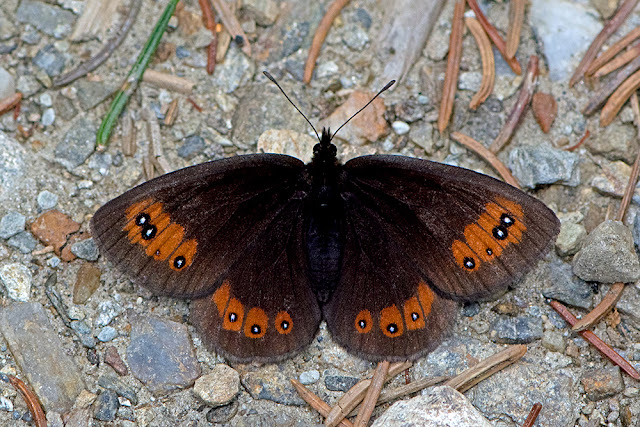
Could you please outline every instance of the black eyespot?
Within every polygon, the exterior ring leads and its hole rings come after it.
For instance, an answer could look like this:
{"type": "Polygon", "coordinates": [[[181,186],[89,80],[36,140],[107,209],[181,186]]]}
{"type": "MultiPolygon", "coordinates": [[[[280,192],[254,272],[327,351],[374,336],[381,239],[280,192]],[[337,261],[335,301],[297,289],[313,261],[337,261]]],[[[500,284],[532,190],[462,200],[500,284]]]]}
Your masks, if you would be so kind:
{"type": "Polygon", "coordinates": [[[150,221],[150,217],[148,214],[144,213],[142,213],[137,216],[135,220],[135,224],[138,226],[142,226],[146,224],[150,221]]]}
{"type": "Polygon", "coordinates": [[[492,254],[493,256],[493,252],[492,249],[488,248],[486,250],[487,255],[491,256],[492,254]]]}
{"type": "Polygon", "coordinates": [[[502,214],[500,220],[502,225],[506,227],[509,227],[513,225],[515,221],[510,215],[506,214],[502,214]]]}
{"type": "Polygon", "coordinates": [[[261,332],[261,327],[258,325],[252,325],[250,331],[251,329],[251,333],[255,335],[259,335],[261,332]]]}
{"type": "Polygon", "coordinates": [[[394,323],[392,323],[387,326],[387,330],[390,334],[394,334],[398,332],[398,326],[394,323]]]}
{"type": "Polygon", "coordinates": [[[228,317],[230,322],[233,323],[237,321],[237,314],[235,313],[230,313],[228,317]]]}
{"type": "Polygon", "coordinates": [[[175,258],[173,263],[175,268],[180,269],[184,267],[186,263],[186,260],[184,256],[178,256],[175,258]]]}
{"type": "Polygon", "coordinates": [[[157,231],[157,227],[151,224],[146,224],[142,226],[141,236],[143,240],[149,240],[153,239],[156,235],[157,231]]]}
{"type": "Polygon", "coordinates": [[[411,314],[411,318],[414,322],[418,320],[420,316],[419,315],[417,312],[412,312],[411,314]]]}
{"type": "Polygon", "coordinates": [[[474,269],[476,265],[474,259],[469,257],[465,257],[463,261],[463,265],[466,266],[464,267],[470,270],[474,269]]]}
{"type": "Polygon", "coordinates": [[[364,320],[360,320],[358,321],[358,325],[361,329],[365,329],[367,325],[366,321],[364,320]]]}
{"type": "Polygon", "coordinates": [[[508,236],[508,232],[505,226],[501,225],[494,228],[493,227],[492,233],[495,238],[499,240],[503,240],[507,238],[508,236]]]}
{"type": "Polygon", "coordinates": [[[281,324],[281,328],[284,330],[288,330],[290,325],[288,321],[282,321],[281,324]]]}

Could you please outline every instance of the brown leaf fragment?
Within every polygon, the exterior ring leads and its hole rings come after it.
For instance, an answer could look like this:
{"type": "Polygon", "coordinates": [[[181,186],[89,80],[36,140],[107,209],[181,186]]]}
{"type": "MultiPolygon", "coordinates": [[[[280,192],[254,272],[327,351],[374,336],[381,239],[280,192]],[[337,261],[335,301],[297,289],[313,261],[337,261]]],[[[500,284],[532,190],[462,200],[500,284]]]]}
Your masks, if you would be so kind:
{"type": "Polygon", "coordinates": [[[552,124],[556,117],[557,113],[557,103],[552,95],[546,93],[538,92],[533,95],[532,102],[532,108],[534,116],[540,127],[544,133],[548,133],[552,124]]]}

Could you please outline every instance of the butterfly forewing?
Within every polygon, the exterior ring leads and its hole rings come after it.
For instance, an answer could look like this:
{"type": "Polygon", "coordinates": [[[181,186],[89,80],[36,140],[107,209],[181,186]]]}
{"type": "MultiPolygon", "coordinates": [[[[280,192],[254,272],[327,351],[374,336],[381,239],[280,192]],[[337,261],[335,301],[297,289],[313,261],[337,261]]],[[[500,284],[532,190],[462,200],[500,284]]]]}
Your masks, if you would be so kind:
{"type": "Polygon", "coordinates": [[[504,290],[545,254],[559,230],[559,223],[554,213],[538,200],[496,179],[464,169],[418,159],[396,156],[363,156],[346,163],[345,191],[350,192],[369,208],[377,212],[385,223],[390,238],[399,241],[402,253],[411,260],[424,278],[440,295],[460,301],[471,301],[487,297],[504,290]]]}
{"type": "Polygon", "coordinates": [[[244,252],[251,242],[264,232],[287,205],[301,184],[300,177],[305,165],[296,158],[278,155],[249,155],[207,163],[187,168],[156,178],[133,189],[106,204],[95,213],[92,222],[92,230],[102,253],[120,269],[139,283],[159,294],[187,297],[201,296],[212,292],[217,279],[228,271],[231,265],[245,256],[244,252]]]}

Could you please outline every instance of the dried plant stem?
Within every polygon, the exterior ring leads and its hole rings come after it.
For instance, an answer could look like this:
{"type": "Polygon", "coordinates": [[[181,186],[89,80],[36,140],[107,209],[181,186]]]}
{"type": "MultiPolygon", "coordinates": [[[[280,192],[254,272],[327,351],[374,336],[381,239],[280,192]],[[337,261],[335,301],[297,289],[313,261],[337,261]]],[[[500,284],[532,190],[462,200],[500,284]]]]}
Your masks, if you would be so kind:
{"type": "Polygon", "coordinates": [[[584,316],[571,325],[571,330],[578,332],[588,329],[597,323],[608,314],[617,303],[621,296],[624,289],[624,283],[617,282],[612,284],[609,290],[597,306],[584,316]]]}
{"type": "Polygon", "coordinates": [[[242,40],[242,50],[247,56],[251,56],[252,52],[250,43],[239,22],[235,16],[228,7],[224,0],[212,0],[213,6],[222,23],[226,29],[233,37],[235,39],[239,36],[242,40]]]}
{"type": "Polygon", "coordinates": [[[29,411],[35,423],[36,427],[47,427],[47,422],[45,414],[36,395],[30,390],[22,380],[12,375],[3,375],[6,379],[14,388],[20,392],[26,403],[29,411]]]}
{"type": "Polygon", "coordinates": [[[136,128],[133,119],[130,114],[125,113],[123,118],[122,131],[121,147],[124,155],[130,157],[134,155],[136,151],[137,147],[136,140],[136,128]]]}
{"type": "Polygon", "coordinates": [[[465,5],[465,0],[457,0],[455,5],[450,36],[449,50],[446,70],[438,121],[438,128],[441,134],[446,128],[450,120],[453,110],[462,50],[463,20],[465,5]]]}
{"type": "Polygon", "coordinates": [[[530,102],[534,92],[539,70],[538,66],[539,60],[537,56],[533,55],[529,58],[528,65],[516,103],[500,132],[489,148],[493,153],[499,152],[509,140],[523,116],[526,109],[530,102]]]}
{"type": "Polygon", "coordinates": [[[581,139],[575,144],[565,149],[567,151],[573,151],[581,146],[586,140],[590,135],[590,131],[587,129],[581,139]]]}
{"type": "MultiPolygon", "coordinates": [[[[325,425],[328,427],[332,427],[337,425],[339,421],[343,419],[357,407],[359,403],[363,400],[372,380],[370,378],[359,382],[344,394],[343,396],[331,410],[325,421],[325,425]]],[[[387,376],[387,380],[389,380],[411,366],[409,362],[391,364],[387,376]]]]}
{"type": "Polygon", "coordinates": [[[366,427],[370,419],[379,397],[389,371],[390,363],[389,361],[383,361],[378,363],[369,388],[364,399],[359,412],[354,423],[354,427],[366,427]]]}
{"type": "Polygon", "coordinates": [[[212,32],[215,32],[215,28],[216,26],[213,11],[210,0],[198,0],[201,10],[203,17],[203,23],[207,29],[208,29],[212,32]]]}
{"type": "Polygon", "coordinates": [[[521,67],[518,61],[515,57],[509,57],[507,54],[506,44],[494,26],[490,24],[486,17],[480,8],[476,0],[466,0],[470,7],[474,12],[478,20],[485,30],[487,34],[510,67],[516,74],[520,75],[522,71],[521,67]]]}
{"type": "Polygon", "coordinates": [[[535,403],[532,408],[527,418],[523,424],[522,427],[533,427],[535,422],[537,419],[542,408],[542,404],[540,403],[535,403]]]}
{"type": "Polygon", "coordinates": [[[586,107],[582,111],[584,115],[591,115],[604,104],[612,93],[631,75],[635,72],[640,69],[640,56],[618,71],[614,77],[610,79],[596,91],[594,95],[590,100],[586,107]]]}
{"type": "MultiPolygon", "coordinates": [[[[579,331],[578,334],[591,344],[614,363],[617,365],[634,379],[640,380],[640,375],[633,366],[609,346],[590,330],[579,331]]],[[[554,310],[572,327],[577,321],[575,317],[564,305],[557,301],[553,300],[549,301],[549,303],[554,310]]]]}
{"type": "Polygon", "coordinates": [[[608,126],[614,119],[619,111],[629,98],[633,92],[635,92],[640,86],[640,71],[637,71],[621,84],[610,97],[602,109],[600,117],[600,125],[603,127],[608,126]]]}
{"type": "MultiPolygon", "coordinates": [[[[298,381],[292,378],[290,381],[298,393],[301,397],[306,402],[319,413],[324,417],[327,417],[331,409],[331,407],[321,399],[305,387],[298,381]]],[[[349,421],[343,418],[338,425],[344,427],[351,427],[354,425],[349,421]]]]}
{"type": "Polygon", "coordinates": [[[498,172],[505,182],[517,188],[520,188],[518,183],[509,170],[496,156],[496,155],[483,146],[481,143],[468,136],[458,132],[453,132],[450,136],[452,139],[462,144],[469,149],[475,152],[493,167],[498,172]]]}
{"type": "Polygon", "coordinates": [[[456,389],[461,392],[466,391],[481,381],[512,364],[526,354],[527,350],[526,345],[514,345],[508,347],[501,351],[471,367],[449,380],[444,384],[456,389]]]}
{"type": "Polygon", "coordinates": [[[493,53],[489,39],[479,22],[474,18],[465,18],[465,22],[475,39],[480,51],[483,71],[481,84],[479,89],[470,102],[469,107],[474,110],[489,97],[493,90],[495,79],[495,66],[493,53]]]}
{"type": "Polygon", "coordinates": [[[213,74],[216,64],[217,46],[218,42],[216,25],[213,11],[210,0],[199,0],[199,4],[203,15],[203,22],[206,28],[210,30],[212,34],[212,39],[207,48],[207,65],[206,69],[208,74],[213,74]]]}
{"type": "Polygon", "coordinates": [[[167,27],[169,20],[173,14],[179,0],[170,0],[167,5],[135,63],[113,101],[106,116],[103,120],[97,134],[97,145],[99,149],[103,149],[107,145],[111,131],[123,109],[126,105],[130,96],[135,90],[139,82],[167,27]]]}
{"type": "Polygon", "coordinates": [[[342,9],[348,4],[350,0],[334,0],[323,17],[314,35],[305,66],[303,78],[303,82],[308,84],[312,77],[315,64],[320,52],[323,43],[329,31],[334,20],[339,14],[342,9]]]}
{"type": "Polygon", "coordinates": [[[582,79],[582,78],[594,59],[597,53],[605,42],[620,26],[630,14],[637,4],[639,0],[624,0],[614,15],[609,20],[598,35],[593,40],[571,78],[569,84],[570,88],[582,79]]]}
{"type": "Polygon", "coordinates": [[[151,110],[147,109],[145,113],[147,125],[147,136],[149,140],[148,153],[149,160],[155,169],[161,175],[165,174],[171,171],[172,169],[168,163],[162,149],[160,127],[155,116],[151,110]]]}
{"type": "Polygon", "coordinates": [[[640,42],[637,42],[632,46],[624,53],[605,64],[594,73],[594,77],[599,78],[608,74],[623,66],[639,56],[640,54],[640,42]]]}
{"type": "Polygon", "coordinates": [[[640,36],[640,27],[636,27],[621,39],[600,55],[594,60],[585,73],[587,75],[592,75],[600,68],[607,63],[632,42],[640,36]]]}
{"type": "Polygon", "coordinates": [[[110,39],[98,53],[85,62],[84,62],[74,69],[60,76],[56,77],[53,81],[53,86],[56,87],[64,86],[89,73],[97,68],[108,59],[119,45],[123,42],[136,19],[142,4],[142,0],[132,0],[128,15],[122,25],[117,31],[114,37],[110,39]]]}
{"type": "Polygon", "coordinates": [[[170,104],[166,114],[165,116],[164,123],[165,126],[172,126],[174,123],[178,113],[178,98],[175,98],[170,104]]]}
{"type": "MultiPolygon", "coordinates": [[[[638,151],[632,169],[625,192],[622,199],[616,218],[619,221],[623,221],[628,207],[631,201],[637,183],[640,170],[640,147],[638,147],[638,151]]],[[[634,115],[634,121],[640,136],[640,106],[636,90],[631,94],[631,104],[634,115]]]]}
{"type": "Polygon", "coordinates": [[[187,95],[191,94],[195,83],[187,79],[169,74],[156,71],[152,69],[147,69],[142,76],[142,81],[164,89],[178,92],[187,95]]]}
{"type": "Polygon", "coordinates": [[[18,105],[21,101],[23,96],[21,92],[17,92],[1,100],[0,101],[0,115],[2,115],[18,105]]]}
{"type": "Polygon", "coordinates": [[[506,38],[506,55],[509,59],[515,57],[518,47],[525,14],[525,10],[526,0],[511,0],[509,7],[509,25],[506,38]]]}

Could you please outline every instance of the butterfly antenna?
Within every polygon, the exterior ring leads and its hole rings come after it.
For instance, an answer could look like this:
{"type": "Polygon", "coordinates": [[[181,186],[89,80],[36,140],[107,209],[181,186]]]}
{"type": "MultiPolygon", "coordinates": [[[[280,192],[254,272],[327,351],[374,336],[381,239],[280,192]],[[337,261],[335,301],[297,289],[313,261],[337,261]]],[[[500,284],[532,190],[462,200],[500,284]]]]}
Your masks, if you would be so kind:
{"type": "Polygon", "coordinates": [[[314,131],[317,137],[318,141],[322,141],[316,129],[306,116],[296,105],[288,96],[286,93],[272,75],[266,71],[263,71],[263,74],[276,85],[285,97],[303,117],[312,128],[314,131]]]}
{"type": "Polygon", "coordinates": [[[357,115],[367,107],[379,96],[384,92],[390,88],[394,83],[395,85],[396,80],[392,80],[386,84],[371,100],[354,114],[336,130],[333,134],[330,139],[330,141],[333,140],[333,139],[340,129],[341,129],[350,121],[357,115]]]}

